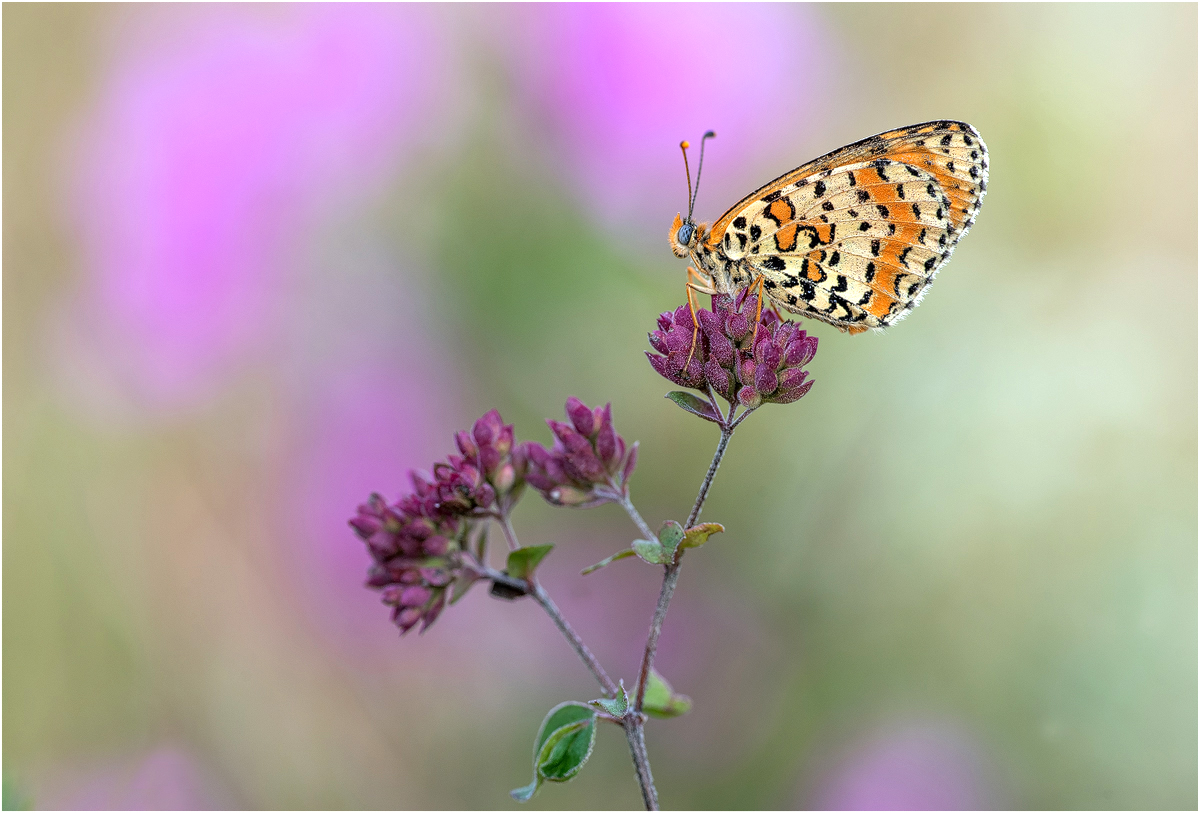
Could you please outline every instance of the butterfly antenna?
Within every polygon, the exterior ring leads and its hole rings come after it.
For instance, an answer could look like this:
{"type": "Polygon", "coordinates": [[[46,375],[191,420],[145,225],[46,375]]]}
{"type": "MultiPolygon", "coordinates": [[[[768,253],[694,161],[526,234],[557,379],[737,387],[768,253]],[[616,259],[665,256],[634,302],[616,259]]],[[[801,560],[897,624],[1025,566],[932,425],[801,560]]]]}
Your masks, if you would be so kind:
{"type": "Polygon", "coordinates": [[[686,140],[680,142],[680,146],[685,163],[685,171],[687,175],[689,206],[688,221],[690,221],[692,216],[692,207],[694,204],[694,199],[692,195],[692,187],[690,173],[690,168],[688,165],[687,150],[691,144],[686,140]]]}
{"type": "MultiPolygon", "coordinates": [[[[695,188],[695,192],[691,199],[689,206],[689,220],[691,217],[691,213],[694,207],[695,200],[698,195],[700,178],[702,172],[705,144],[708,139],[715,137],[715,132],[710,130],[705,133],[702,138],[699,163],[698,168],[695,188]]],[[[691,194],[690,177],[689,179],[689,191],[691,194]]]]}

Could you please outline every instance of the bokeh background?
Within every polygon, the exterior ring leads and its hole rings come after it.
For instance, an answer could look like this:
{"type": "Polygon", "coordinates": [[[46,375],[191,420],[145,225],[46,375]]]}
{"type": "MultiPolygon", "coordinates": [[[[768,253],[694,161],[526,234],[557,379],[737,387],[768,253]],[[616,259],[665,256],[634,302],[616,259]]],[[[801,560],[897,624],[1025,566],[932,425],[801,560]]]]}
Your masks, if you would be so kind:
{"type": "MultiPolygon", "coordinates": [[[[399,496],[407,476],[453,450],[452,434],[495,405],[523,438],[545,441],[567,395],[613,404],[618,430],[643,444],[633,495],[652,524],[686,513],[717,440],[714,428],[675,409],[642,354],[656,314],[683,302],[684,264],[670,256],[665,232],[687,194],[677,143],[713,128],[697,215],[710,221],[752,187],[832,148],[882,130],[934,118],[964,118],[991,147],[991,185],[978,222],[917,314],[885,335],[844,336],[819,323],[814,389],[800,404],[763,409],[737,433],[704,515],[729,530],[689,560],[661,642],[660,670],[696,703],[688,717],[650,725],[649,749],[664,805],[677,808],[1195,808],[1197,801],[1197,8],[1192,4],[1188,5],[306,6],[6,5],[3,16],[3,753],[6,807],[517,808],[506,792],[528,781],[530,740],[550,704],[598,694],[551,624],[530,602],[500,603],[478,588],[423,636],[398,637],[376,595],[360,587],[368,556],[345,522],[370,490],[399,496]]],[[[657,591],[658,572],[633,560],[581,579],[578,570],[629,543],[633,529],[619,509],[556,511],[529,494],[516,515],[524,544],[557,543],[544,568],[546,585],[613,674],[632,679],[657,591]]],[[[635,808],[640,801],[621,732],[609,726],[577,782],[545,788],[531,808],[635,808]]]]}

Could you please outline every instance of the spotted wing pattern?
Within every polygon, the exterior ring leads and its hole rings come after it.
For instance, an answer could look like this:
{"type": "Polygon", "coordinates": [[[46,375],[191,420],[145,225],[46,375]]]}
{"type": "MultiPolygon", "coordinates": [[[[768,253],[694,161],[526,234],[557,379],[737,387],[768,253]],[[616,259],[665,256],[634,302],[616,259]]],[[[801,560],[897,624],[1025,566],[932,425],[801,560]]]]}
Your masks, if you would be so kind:
{"type": "Polygon", "coordinates": [[[915,307],[959,240],[973,224],[986,189],[988,168],[986,147],[972,126],[956,121],[936,121],[891,131],[844,147],[795,170],[756,191],[728,211],[709,231],[708,245],[731,260],[741,262],[754,280],[761,275],[766,294],[782,308],[826,321],[851,333],[892,325],[915,307]]]}

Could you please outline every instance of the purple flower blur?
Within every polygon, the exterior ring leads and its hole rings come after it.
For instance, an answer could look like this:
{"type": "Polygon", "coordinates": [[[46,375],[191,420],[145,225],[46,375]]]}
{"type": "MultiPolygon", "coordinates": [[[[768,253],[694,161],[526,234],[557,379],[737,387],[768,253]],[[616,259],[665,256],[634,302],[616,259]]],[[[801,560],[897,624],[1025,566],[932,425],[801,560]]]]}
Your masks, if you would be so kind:
{"type": "Polygon", "coordinates": [[[779,4],[547,4],[525,7],[521,29],[508,38],[520,48],[512,56],[525,102],[540,116],[568,173],[572,174],[583,202],[612,224],[659,218],[665,226],[687,197],[677,143],[713,128],[719,135],[719,162],[710,166],[703,210],[736,200],[749,190],[747,172],[759,169],[755,159],[791,147],[797,131],[818,100],[816,92],[831,64],[820,19],[811,7],[779,4]]]}
{"type": "Polygon", "coordinates": [[[155,407],[186,405],[209,395],[239,364],[268,348],[276,332],[294,268],[312,219],[365,195],[392,176],[418,133],[428,133],[443,73],[437,32],[419,9],[316,5],[271,18],[234,6],[188,13],[164,10],[146,36],[150,44],[128,43],[113,78],[104,89],[80,150],[77,213],[87,264],[78,312],[69,318],[79,352],[91,352],[127,392],[155,407]]]}

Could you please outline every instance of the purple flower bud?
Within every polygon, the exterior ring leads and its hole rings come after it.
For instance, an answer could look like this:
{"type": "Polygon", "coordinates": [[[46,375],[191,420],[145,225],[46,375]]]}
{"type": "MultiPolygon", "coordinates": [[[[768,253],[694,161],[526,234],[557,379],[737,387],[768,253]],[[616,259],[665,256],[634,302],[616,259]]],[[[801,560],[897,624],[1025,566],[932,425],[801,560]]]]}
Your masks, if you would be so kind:
{"type": "Polygon", "coordinates": [[[517,478],[516,469],[513,463],[507,463],[497,468],[493,478],[496,490],[501,493],[506,493],[512,489],[517,478]]]}
{"type": "Polygon", "coordinates": [[[478,453],[478,448],[474,440],[470,434],[464,431],[458,431],[455,436],[456,445],[463,456],[468,458],[473,456],[478,453]]]}
{"type": "Polygon", "coordinates": [[[815,382],[810,380],[796,388],[782,389],[770,400],[775,403],[785,404],[794,402],[804,396],[812,387],[815,382]]]}
{"type": "Polygon", "coordinates": [[[428,601],[432,594],[428,588],[420,586],[410,586],[402,589],[399,595],[398,604],[405,607],[418,607],[424,605],[428,601]]]}
{"type": "Polygon", "coordinates": [[[611,403],[604,408],[603,418],[595,442],[596,454],[607,470],[612,470],[618,459],[618,438],[612,425],[611,416],[611,403]]]}
{"type": "Polygon", "coordinates": [[[652,367],[659,375],[680,386],[687,386],[687,383],[679,377],[677,371],[673,369],[668,357],[656,355],[647,352],[646,354],[652,367]]]}
{"type": "Polygon", "coordinates": [[[497,469],[504,458],[500,450],[494,446],[489,445],[480,448],[478,456],[480,467],[484,472],[491,473],[497,469]]]}
{"type": "Polygon", "coordinates": [[[728,367],[732,365],[736,357],[736,350],[731,338],[723,333],[709,334],[709,350],[710,358],[715,359],[720,365],[728,367]]]}
{"type": "Polygon", "coordinates": [[[782,354],[777,346],[766,336],[764,331],[763,335],[760,339],[755,348],[755,358],[759,366],[775,370],[781,360],[782,354]]]}
{"type": "Polygon", "coordinates": [[[673,312],[665,312],[660,314],[657,320],[657,323],[659,327],[659,331],[664,332],[669,330],[673,324],[673,312]]]}
{"type": "Polygon", "coordinates": [[[498,435],[503,426],[503,422],[497,410],[492,409],[474,423],[473,434],[476,443],[482,446],[492,442],[498,435]]]}
{"type": "Polygon", "coordinates": [[[689,331],[680,329],[676,329],[667,334],[666,339],[667,352],[671,354],[681,354],[685,359],[687,354],[692,353],[694,338],[697,342],[699,338],[694,336],[694,331],[689,331]]]}
{"type": "Polygon", "coordinates": [[[761,394],[766,396],[774,392],[778,387],[778,377],[773,369],[764,365],[759,365],[756,370],[754,382],[755,389],[761,394]]]}
{"type": "Polygon", "coordinates": [[[705,378],[714,391],[723,396],[728,396],[731,380],[728,372],[719,362],[714,355],[706,364],[704,368],[705,378]]]}
{"type": "Polygon", "coordinates": [[[576,507],[584,505],[595,500],[592,491],[563,486],[552,489],[546,496],[548,501],[556,505],[576,507]]]}
{"type": "Polygon", "coordinates": [[[779,389],[793,389],[801,385],[808,376],[808,372],[797,368],[788,368],[779,376],[779,389]]]}
{"type": "Polygon", "coordinates": [[[595,418],[592,409],[583,404],[578,398],[571,396],[567,400],[565,409],[567,416],[579,434],[586,437],[592,436],[595,430],[595,418]]]}
{"type": "Polygon", "coordinates": [[[745,385],[752,386],[754,381],[756,365],[752,358],[745,358],[738,366],[737,370],[739,383],[745,385]]]}
{"type": "Polygon", "coordinates": [[[393,616],[394,623],[400,628],[402,634],[407,632],[422,618],[422,613],[419,609],[410,607],[401,609],[399,606],[393,616]]]}
{"type": "Polygon", "coordinates": [[[638,455],[639,443],[635,442],[629,450],[625,459],[625,463],[622,471],[621,482],[627,484],[629,481],[636,466],[638,455]]]}
{"type": "Polygon", "coordinates": [[[762,402],[762,398],[760,394],[751,387],[745,386],[740,389],[738,393],[738,400],[744,406],[751,409],[757,408],[762,402]]]}
{"type": "Polygon", "coordinates": [[[790,367],[798,367],[807,365],[816,354],[818,342],[817,337],[806,336],[802,330],[799,336],[788,343],[783,362],[790,367]]]}
{"type": "Polygon", "coordinates": [[[748,316],[740,312],[734,311],[730,311],[726,319],[726,333],[737,342],[743,339],[751,332],[751,324],[748,316]]]}
{"type": "Polygon", "coordinates": [[[425,540],[422,546],[424,553],[429,556],[439,557],[445,555],[449,549],[450,541],[443,536],[432,536],[425,540]]]}

